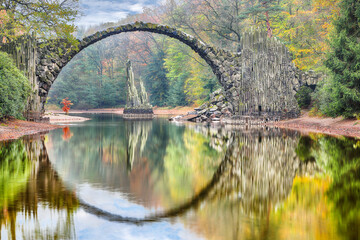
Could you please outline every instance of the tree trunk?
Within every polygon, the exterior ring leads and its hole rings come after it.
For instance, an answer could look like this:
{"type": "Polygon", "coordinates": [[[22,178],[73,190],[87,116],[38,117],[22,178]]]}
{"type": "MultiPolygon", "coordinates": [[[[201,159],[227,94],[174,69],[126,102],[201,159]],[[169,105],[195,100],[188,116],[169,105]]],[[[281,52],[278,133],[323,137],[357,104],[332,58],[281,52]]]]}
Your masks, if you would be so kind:
{"type": "Polygon", "coordinates": [[[267,29],[268,37],[271,38],[272,38],[273,34],[272,35],[272,30],[270,24],[269,16],[268,11],[265,12],[266,20],[267,29]]]}

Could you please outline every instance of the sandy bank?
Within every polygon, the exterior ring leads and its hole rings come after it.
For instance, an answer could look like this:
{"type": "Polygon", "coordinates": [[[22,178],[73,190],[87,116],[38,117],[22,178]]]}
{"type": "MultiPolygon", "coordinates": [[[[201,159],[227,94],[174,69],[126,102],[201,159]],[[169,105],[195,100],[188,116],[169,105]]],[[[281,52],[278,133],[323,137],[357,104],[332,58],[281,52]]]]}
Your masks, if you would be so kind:
{"type": "Polygon", "coordinates": [[[82,117],[76,116],[71,116],[63,114],[47,114],[43,117],[48,118],[50,118],[50,123],[62,123],[79,122],[83,122],[91,119],[89,118],[82,117]]]}
{"type": "Polygon", "coordinates": [[[65,126],[55,125],[52,123],[64,123],[77,122],[81,122],[89,120],[88,118],[74,116],[70,116],[62,114],[58,114],[54,115],[45,115],[44,117],[50,117],[50,123],[39,123],[27,121],[19,120],[9,120],[5,123],[0,123],[0,141],[7,140],[16,139],[26,135],[31,135],[41,133],[45,133],[51,130],[64,127],[65,126]]]}
{"type": "Polygon", "coordinates": [[[302,133],[306,134],[314,132],[315,133],[321,133],[329,135],[338,136],[342,136],[355,137],[360,138],[360,121],[356,120],[357,119],[352,120],[346,119],[345,120],[340,117],[336,118],[310,117],[309,117],[307,113],[298,118],[289,120],[266,124],[270,126],[275,126],[281,128],[296,130],[302,133]]]}
{"type": "Polygon", "coordinates": [[[39,123],[31,122],[20,120],[10,120],[5,123],[1,123],[0,126],[0,141],[14,139],[16,139],[25,135],[31,135],[45,132],[59,128],[63,128],[63,126],[54,125],[45,123],[39,123]]]}

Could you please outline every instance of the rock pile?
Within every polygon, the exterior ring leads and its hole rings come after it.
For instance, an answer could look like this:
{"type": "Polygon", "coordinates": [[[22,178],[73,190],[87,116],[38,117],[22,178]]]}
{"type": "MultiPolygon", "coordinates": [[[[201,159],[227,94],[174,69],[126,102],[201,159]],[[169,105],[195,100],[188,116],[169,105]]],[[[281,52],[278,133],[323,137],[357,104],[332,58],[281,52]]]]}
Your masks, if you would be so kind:
{"type": "Polygon", "coordinates": [[[205,103],[198,108],[195,108],[195,112],[198,116],[191,121],[200,122],[216,122],[220,121],[224,118],[231,117],[233,110],[233,108],[231,104],[226,100],[224,92],[222,89],[219,89],[214,92],[210,94],[210,98],[209,102],[205,103]]]}

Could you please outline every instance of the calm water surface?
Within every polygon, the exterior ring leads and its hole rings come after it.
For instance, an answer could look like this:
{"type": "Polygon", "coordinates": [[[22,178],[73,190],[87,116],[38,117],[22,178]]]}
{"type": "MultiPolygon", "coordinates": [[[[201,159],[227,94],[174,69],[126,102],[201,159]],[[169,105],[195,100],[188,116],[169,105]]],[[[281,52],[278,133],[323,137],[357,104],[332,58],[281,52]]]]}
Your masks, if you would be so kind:
{"type": "Polygon", "coordinates": [[[55,130],[45,135],[37,135],[10,142],[0,142],[0,211],[1,239],[247,239],[360,239],[360,141],[346,138],[336,138],[320,135],[302,136],[295,132],[274,129],[248,130],[239,130],[208,128],[198,125],[177,125],[164,119],[156,119],[152,121],[125,121],[118,115],[92,115],[92,121],[71,125],[67,128],[55,130]]]}

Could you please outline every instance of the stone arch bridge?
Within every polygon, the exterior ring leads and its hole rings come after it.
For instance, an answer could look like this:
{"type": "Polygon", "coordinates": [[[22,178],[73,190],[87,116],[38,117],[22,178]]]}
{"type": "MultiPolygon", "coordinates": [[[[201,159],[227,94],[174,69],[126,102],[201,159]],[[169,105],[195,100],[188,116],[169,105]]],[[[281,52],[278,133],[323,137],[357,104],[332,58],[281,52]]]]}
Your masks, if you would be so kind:
{"type": "Polygon", "coordinates": [[[231,104],[233,115],[248,115],[274,117],[279,119],[297,117],[300,111],[294,96],[296,92],[304,82],[304,74],[300,74],[292,62],[291,56],[286,47],[275,38],[268,39],[266,32],[255,31],[244,33],[241,44],[242,51],[236,53],[210,46],[185,33],[170,27],[151,23],[136,22],[134,23],[110,28],[98,32],[79,41],[77,47],[72,46],[59,39],[42,48],[35,40],[23,41],[19,48],[18,42],[1,48],[11,54],[12,54],[19,68],[24,70],[32,85],[33,90],[28,107],[28,119],[31,113],[44,113],[44,107],[50,88],[63,68],[79,52],[89,46],[112,35],[128,32],[142,31],[162,34],[177,39],[190,47],[203,58],[211,68],[224,90],[226,99],[231,104]]]}

